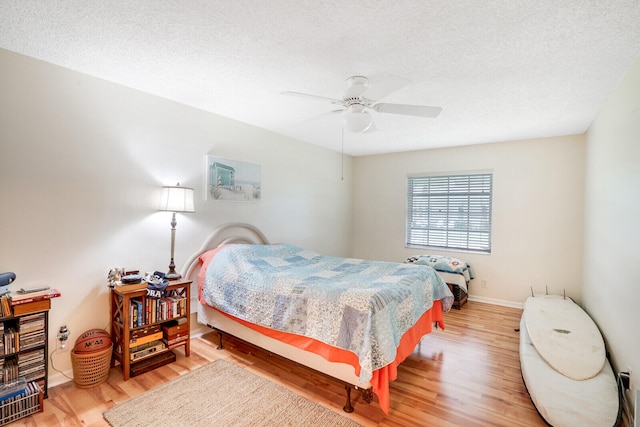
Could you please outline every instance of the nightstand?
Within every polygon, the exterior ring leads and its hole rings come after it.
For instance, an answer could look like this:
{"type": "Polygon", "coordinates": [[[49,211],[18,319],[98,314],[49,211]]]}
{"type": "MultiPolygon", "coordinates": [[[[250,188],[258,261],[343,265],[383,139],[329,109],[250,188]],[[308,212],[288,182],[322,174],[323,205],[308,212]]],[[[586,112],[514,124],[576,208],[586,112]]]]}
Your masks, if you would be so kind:
{"type": "Polygon", "coordinates": [[[175,354],[171,351],[179,347],[184,347],[185,356],[190,357],[190,290],[191,280],[170,281],[163,298],[148,298],[146,288],[129,290],[124,287],[113,287],[110,292],[111,310],[111,334],[114,345],[111,366],[115,366],[118,361],[122,367],[124,380],[171,362],[175,360],[175,354]],[[167,335],[167,331],[177,333],[173,335],[167,335]]]}

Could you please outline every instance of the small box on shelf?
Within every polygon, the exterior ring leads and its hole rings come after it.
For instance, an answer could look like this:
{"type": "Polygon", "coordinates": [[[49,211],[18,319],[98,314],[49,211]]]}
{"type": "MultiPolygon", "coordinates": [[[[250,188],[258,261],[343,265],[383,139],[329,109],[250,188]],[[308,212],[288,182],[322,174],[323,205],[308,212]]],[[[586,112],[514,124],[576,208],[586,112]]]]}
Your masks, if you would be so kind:
{"type": "Polygon", "coordinates": [[[169,336],[175,335],[181,333],[188,332],[188,325],[185,318],[181,318],[177,320],[172,320],[163,324],[162,330],[165,335],[165,338],[169,336]]]}
{"type": "Polygon", "coordinates": [[[157,368],[164,365],[174,362],[176,359],[176,355],[172,351],[168,351],[150,357],[142,360],[138,363],[131,365],[130,370],[130,376],[133,377],[147,372],[157,368]]]}

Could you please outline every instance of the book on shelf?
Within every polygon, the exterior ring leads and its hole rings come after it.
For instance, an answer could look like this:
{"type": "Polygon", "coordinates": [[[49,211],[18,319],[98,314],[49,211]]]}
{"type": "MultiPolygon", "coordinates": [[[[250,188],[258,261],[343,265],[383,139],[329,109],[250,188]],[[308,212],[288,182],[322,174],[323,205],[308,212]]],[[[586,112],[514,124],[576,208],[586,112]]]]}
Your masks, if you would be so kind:
{"type": "Polygon", "coordinates": [[[155,333],[143,336],[137,337],[132,337],[130,340],[130,346],[136,346],[148,343],[152,341],[155,341],[163,338],[163,334],[161,331],[155,333]]]}
{"type": "Polygon", "coordinates": [[[156,340],[148,343],[137,346],[130,349],[130,360],[133,362],[149,357],[155,353],[159,353],[167,348],[166,344],[160,340],[156,340]]]}
{"type": "Polygon", "coordinates": [[[173,297],[153,298],[144,296],[140,296],[130,299],[129,314],[129,327],[134,328],[159,322],[163,322],[170,319],[186,315],[186,299],[183,297],[173,297]]]}
{"type": "Polygon", "coordinates": [[[28,390],[27,383],[23,376],[18,378],[7,382],[0,385],[0,402],[5,400],[9,398],[20,394],[28,390]]]}
{"type": "Polygon", "coordinates": [[[51,287],[47,286],[43,286],[45,287],[22,288],[15,290],[11,292],[13,295],[17,295],[18,297],[25,296],[38,296],[47,294],[50,291],[51,287]]]}
{"type": "Polygon", "coordinates": [[[145,289],[147,289],[147,282],[143,281],[139,283],[122,283],[115,285],[115,289],[119,292],[127,292],[145,289]]]}
{"type": "Polygon", "coordinates": [[[8,317],[13,315],[10,304],[8,295],[3,295],[0,299],[0,317],[8,317]]]}
{"type": "Polygon", "coordinates": [[[161,325],[157,324],[155,325],[149,325],[139,329],[133,330],[131,332],[130,337],[131,339],[138,338],[157,333],[157,332],[161,332],[161,325]]]}
{"type": "Polygon", "coordinates": [[[46,300],[62,296],[59,290],[55,288],[51,288],[47,290],[31,293],[27,293],[21,294],[12,291],[10,295],[10,305],[13,306],[39,301],[46,300]]]}

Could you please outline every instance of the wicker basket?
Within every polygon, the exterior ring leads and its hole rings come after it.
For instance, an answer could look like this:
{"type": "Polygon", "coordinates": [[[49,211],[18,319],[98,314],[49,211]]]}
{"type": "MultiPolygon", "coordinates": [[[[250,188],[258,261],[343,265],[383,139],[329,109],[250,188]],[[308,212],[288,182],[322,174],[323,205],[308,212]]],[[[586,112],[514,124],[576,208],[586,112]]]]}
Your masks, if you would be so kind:
{"type": "Polygon", "coordinates": [[[109,371],[112,357],[112,345],[106,349],[90,353],[77,353],[74,351],[71,352],[71,357],[73,368],[75,387],[82,388],[89,388],[102,383],[106,381],[109,375],[109,371]]]}

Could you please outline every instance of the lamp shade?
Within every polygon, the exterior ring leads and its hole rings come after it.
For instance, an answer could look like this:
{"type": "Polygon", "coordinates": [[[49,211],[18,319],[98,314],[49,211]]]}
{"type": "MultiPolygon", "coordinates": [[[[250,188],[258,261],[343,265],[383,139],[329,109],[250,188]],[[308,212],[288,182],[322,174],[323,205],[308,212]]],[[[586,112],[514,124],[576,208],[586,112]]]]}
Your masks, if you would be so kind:
{"type": "Polygon", "coordinates": [[[162,189],[160,205],[158,209],[160,211],[183,212],[195,212],[194,203],[194,190],[191,188],[178,186],[164,186],[162,189]]]}

